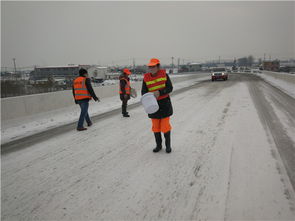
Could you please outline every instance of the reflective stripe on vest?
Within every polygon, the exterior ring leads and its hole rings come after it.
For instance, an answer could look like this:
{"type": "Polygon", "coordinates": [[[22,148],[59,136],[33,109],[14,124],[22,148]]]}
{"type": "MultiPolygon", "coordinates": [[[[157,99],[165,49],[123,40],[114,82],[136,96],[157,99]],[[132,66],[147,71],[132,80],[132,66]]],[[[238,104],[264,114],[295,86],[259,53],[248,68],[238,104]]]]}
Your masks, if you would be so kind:
{"type": "MultiPolygon", "coordinates": [[[[120,80],[125,80],[126,82],[125,86],[125,90],[126,94],[130,94],[131,87],[130,86],[130,81],[129,81],[125,78],[120,78],[120,80]]],[[[122,94],[123,94],[122,90],[121,89],[121,85],[119,82],[119,93],[122,94]]]]}
{"type": "Polygon", "coordinates": [[[80,100],[89,98],[90,100],[91,98],[91,96],[87,89],[85,82],[86,82],[86,77],[79,77],[75,79],[73,83],[75,98],[75,100],[80,100]]]}
{"type": "MultiPolygon", "coordinates": [[[[146,84],[149,92],[153,92],[164,88],[166,87],[166,83],[167,79],[166,72],[165,70],[159,70],[156,77],[153,77],[151,73],[146,73],[144,76],[144,81],[146,84]]],[[[160,100],[165,98],[169,96],[168,94],[157,97],[157,100],[160,100]]]]}

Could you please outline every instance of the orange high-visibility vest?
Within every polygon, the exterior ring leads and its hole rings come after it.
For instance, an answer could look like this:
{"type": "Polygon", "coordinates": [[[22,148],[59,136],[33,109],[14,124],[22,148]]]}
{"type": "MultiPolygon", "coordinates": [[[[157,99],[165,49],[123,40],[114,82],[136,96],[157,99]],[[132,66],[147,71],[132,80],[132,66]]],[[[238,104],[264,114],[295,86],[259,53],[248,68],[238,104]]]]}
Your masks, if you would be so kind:
{"type": "MultiPolygon", "coordinates": [[[[125,80],[126,82],[125,86],[125,90],[126,94],[130,94],[131,87],[130,86],[130,81],[129,81],[124,77],[120,77],[119,79],[121,80],[125,80]]],[[[123,94],[122,90],[121,89],[121,84],[119,84],[119,93],[122,94],[123,94]]]]}
{"type": "MultiPolygon", "coordinates": [[[[167,79],[166,72],[165,70],[159,70],[157,73],[157,74],[154,78],[151,73],[146,73],[144,76],[144,82],[145,82],[149,92],[153,92],[159,90],[160,90],[166,87],[166,83],[167,79]]],[[[168,97],[170,95],[166,94],[158,97],[157,100],[160,100],[168,97]]]]}
{"type": "Polygon", "coordinates": [[[80,100],[88,98],[91,99],[91,96],[88,90],[87,89],[85,82],[86,82],[86,77],[83,77],[81,76],[77,78],[73,81],[74,92],[75,96],[75,100],[80,100]]]}

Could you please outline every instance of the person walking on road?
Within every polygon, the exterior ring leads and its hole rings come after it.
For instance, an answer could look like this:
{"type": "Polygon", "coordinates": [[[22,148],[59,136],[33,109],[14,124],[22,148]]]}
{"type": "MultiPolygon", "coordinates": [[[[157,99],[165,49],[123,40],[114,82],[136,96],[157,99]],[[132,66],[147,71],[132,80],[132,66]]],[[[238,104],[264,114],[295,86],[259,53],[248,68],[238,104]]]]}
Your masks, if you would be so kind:
{"type": "Polygon", "coordinates": [[[143,80],[141,92],[142,95],[149,92],[152,92],[156,98],[159,106],[159,110],[152,114],[148,114],[148,116],[152,121],[152,130],[154,133],[156,144],[156,148],[153,149],[153,152],[159,152],[162,148],[162,140],[161,131],[164,135],[165,139],[166,153],[170,153],[172,151],[171,146],[171,130],[172,128],[170,124],[170,117],[173,113],[173,110],[170,98],[169,93],[171,93],[173,89],[172,83],[168,75],[164,69],[160,69],[160,62],[157,58],[152,58],[148,65],[150,72],[145,74],[143,80]]]}
{"type": "Polygon", "coordinates": [[[121,102],[122,100],[122,113],[123,117],[130,117],[129,113],[127,111],[127,105],[128,101],[130,98],[131,89],[130,85],[130,81],[129,77],[128,77],[131,73],[129,69],[125,68],[123,71],[123,72],[119,77],[120,83],[119,87],[120,87],[119,91],[121,102]]]}
{"type": "Polygon", "coordinates": [[[88,129],[83,126],[84,124],[85,119],[89,128],[92,124],[92,122],[90,118],[88,113],[89,101],[93,98],[94,100],[99,102],[99,98],[96,95],[91,85],[90,77],[89,79],[88,77],[88,73],[86,69],[81,68],[79,71],[79,77],[78,77],[73,81],[73,85],[72,89],[74,98],[76,104],[79,104],[81,111],[80,116],[78,121],[77,130],[80,131],[86,130],[88,129]]]}

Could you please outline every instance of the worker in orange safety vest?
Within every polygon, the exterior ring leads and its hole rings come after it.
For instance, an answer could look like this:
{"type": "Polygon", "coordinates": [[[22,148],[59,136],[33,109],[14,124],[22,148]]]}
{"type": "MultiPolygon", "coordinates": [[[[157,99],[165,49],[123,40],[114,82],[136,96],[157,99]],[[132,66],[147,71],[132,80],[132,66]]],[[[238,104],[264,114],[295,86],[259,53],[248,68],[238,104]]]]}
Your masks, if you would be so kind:
{"type": "Polygon", "coordinates": [[[119,89],[120,99],[122,102],[122,113],[123,117],[130,117],[129,113],[127,111],[127,105],[128,101],[130,98],[131,89],[130,84],[130,80],[129,76],[131,73],[129,69],[125,68],[124,70],[123,68],[123,72],[119,77],[119,81],[120,81],[119,85],[119,89]]]}
{"type": "Polygon", "coordinates": [[[72,89],[74,98],[75,99],[75,103],[79,105],[81,109],[80,116],[78,122],[77,130],[80,131],[86,130],[88,129],[83,126],[85,119],[86,121],[88,126],[92,126],[92,122],[90,118],[88,113],[89,101],[93,98],[94,100],[99,102],[99,98],[96,95],[91,85],[90,77],[89,79],[88,77],[88,73],[86,69],[81,68],[79,71],[79,77],[78,77],[73,81],[73,85],[72,89]]]}
{"type": "Polygon", "coordinates": [[[148,116],[152,121],[152,130],[154,133],[156,144],[156,148],[153,149],[153,152],[159,152],[162,148],[162,140],[161,131],[164,135],[165,139],[166,153],[170,153],[172,151],[171,146],[171,130],[172,128],[170,122],[170,117],[173,113],[173,110],[170,98],[169,93],[171,93],[173,89],[172,83],[168,75],[164,69],[160,69],[160,62],[157,58],[152,58],[148,65],[149,73],[144,74],[141,93],[142,95],[149,92],[152,92],[156,98],[159,106],[159,110],[152,114],[148,114],[148,116]]]}

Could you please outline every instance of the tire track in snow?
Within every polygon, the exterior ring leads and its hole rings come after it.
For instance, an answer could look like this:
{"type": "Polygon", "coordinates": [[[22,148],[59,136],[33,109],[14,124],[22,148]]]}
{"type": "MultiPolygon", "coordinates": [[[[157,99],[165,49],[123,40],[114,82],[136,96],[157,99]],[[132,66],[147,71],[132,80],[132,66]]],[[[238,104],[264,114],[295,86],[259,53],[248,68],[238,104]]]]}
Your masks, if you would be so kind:
{"type": "MultiPolygon", "coordinates": [[[[285,133],[284,128],[278,117],[275,113],[272,106],[268,102],[265,97],[264,93],[261,89],[260,84],[265,84],[262,80],[257,82],[252,82],[249,85],[249,90],[257,110],[262,123],[266,130],[270,131],[275,143],[278,150],[281,156],[289,177],[294,191],[295,189],[295,145],[291,138],[285,133]]],[[[292,103],[295,103],[294,98],[292,103]]],[[[272,93],[276,93],[275,91],[272,93]]]]}

